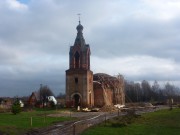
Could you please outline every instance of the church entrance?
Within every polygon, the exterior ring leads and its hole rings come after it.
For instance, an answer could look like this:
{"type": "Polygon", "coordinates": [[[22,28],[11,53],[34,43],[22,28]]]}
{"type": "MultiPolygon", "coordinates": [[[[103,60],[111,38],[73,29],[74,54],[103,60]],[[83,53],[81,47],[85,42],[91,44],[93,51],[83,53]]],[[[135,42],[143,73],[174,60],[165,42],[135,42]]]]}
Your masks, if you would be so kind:
{"type": "Polygon", "coordinates": [[[78,108],[76,107],[80,106],[80,96],[77,94],[76,93],[73,97],[74,101],[74,107],[78,108]]]}

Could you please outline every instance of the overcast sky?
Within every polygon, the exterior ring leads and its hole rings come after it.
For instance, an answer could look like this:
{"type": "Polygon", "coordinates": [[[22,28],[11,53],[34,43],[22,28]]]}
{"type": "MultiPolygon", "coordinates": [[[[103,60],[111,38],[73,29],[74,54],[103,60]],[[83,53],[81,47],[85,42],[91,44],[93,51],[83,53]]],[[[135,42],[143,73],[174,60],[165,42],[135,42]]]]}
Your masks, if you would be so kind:
{"type": "Polygon", "coordinates": [[[112,75],[123,74],[126,80],[139,81],[145,80],[152,81],[169,81],[179,86],[180,78],[180,59],[179,55],[180,49],[180,0],[92,0],[88,1],[82,0],[0,0],[0,88],[1,96],[28,96],[34,91],[39,89],[40,84],[48,85],[56,95],[61,92],[65,93],[65,72],[69,67],[69,47],[73,45],[77,33],[76,28],[78,24],[78,18],[77,14],[81,12],[81,23],[84,27],[83,33],[86,43],[90,45],[91,51],[91,69],[94,73],[103,72],[112,75]]]}

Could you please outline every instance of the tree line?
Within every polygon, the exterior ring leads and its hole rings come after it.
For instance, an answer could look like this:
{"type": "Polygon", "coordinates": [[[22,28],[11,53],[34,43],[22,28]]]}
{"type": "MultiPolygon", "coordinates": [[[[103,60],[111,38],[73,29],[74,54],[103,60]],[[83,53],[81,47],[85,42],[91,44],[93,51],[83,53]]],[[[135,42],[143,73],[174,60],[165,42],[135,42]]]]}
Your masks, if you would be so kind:
{"type": "Polygon", "coordinates": [[[163,103],[167,101],[169,99],[173,99],[175,103],[176,102],[180,102],[180,88],[175,86],[176,85],[171,84],[168,82],[163,86],[159,86],[161,85],[157,82],[159,81],[153,81],[155,82],[151,85],[148,81],[144,80],[143,81],[139,83],[131,81],[125,81],[125,88],[126,102],[159,102],[163,103]]]}

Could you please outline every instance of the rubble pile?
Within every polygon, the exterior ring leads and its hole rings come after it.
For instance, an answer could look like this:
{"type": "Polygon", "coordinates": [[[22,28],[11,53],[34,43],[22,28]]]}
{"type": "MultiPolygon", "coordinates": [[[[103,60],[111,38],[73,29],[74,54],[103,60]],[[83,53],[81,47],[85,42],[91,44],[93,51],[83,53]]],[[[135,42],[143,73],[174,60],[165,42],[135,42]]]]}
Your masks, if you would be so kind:
{"type": "Polygon", "coordinates": [[[110,112],[117,111],[118,110],[115,106],[111,105],[108,106],[106,105],[102,107],[102,109],[101,107],[99,111],[104,112],[110,112]]]}
{"type": "Polygon", "coordinates": [[[130,103],[126,104],[126,107],[155,107],[150,103],[146,103],[140,102],[142,103],[130,103]]]}

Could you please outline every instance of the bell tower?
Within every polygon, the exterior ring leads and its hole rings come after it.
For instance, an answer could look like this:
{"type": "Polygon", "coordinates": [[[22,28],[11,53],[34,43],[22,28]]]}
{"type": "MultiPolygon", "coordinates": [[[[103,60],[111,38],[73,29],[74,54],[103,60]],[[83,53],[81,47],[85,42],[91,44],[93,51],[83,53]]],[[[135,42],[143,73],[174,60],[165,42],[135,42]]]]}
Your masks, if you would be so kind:
{"type": "Polygon", "coordinates": [[[66,70],[66,105],[69,107],[75,107],[79,106],[84,107],[90,107],[94,105],[94,101],[93,84],[93,73],[90,69],[90,54],[91,54],[89,45],[85,43],[85,40],[83,36],[83,27],[81,24],[80,20],[79,18],[79,23],[76,28],[77,30],[77,35],[73,46],[70,46],[69,57],[69,68],[70,69],[66,70]]]}

